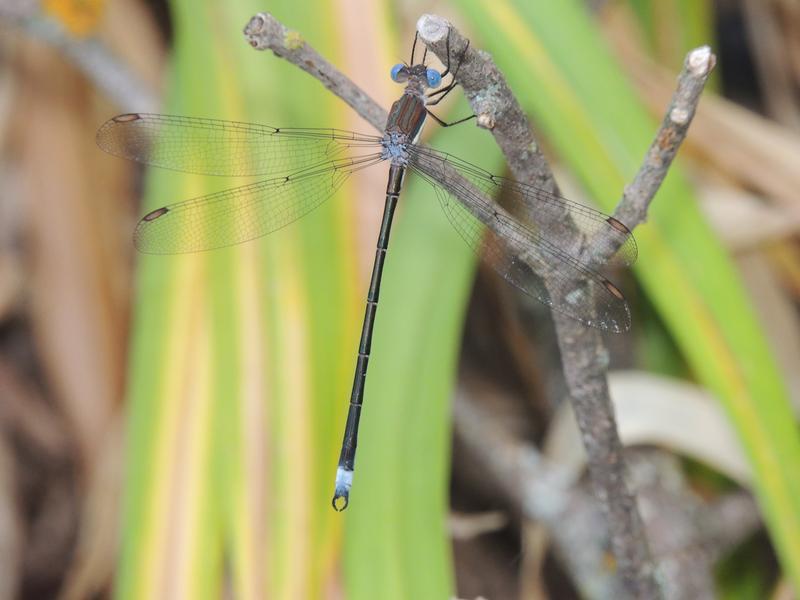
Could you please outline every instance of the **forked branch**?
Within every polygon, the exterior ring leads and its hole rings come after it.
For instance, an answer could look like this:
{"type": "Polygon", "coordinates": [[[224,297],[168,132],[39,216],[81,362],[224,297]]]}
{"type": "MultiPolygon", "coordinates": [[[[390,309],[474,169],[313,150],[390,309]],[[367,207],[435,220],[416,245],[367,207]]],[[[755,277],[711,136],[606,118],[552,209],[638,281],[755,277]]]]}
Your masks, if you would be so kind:
{"type": "MultiPolygon", "coordinates": [[[[654,598],[662,596],[654,578],[650,554],[642,522],[634,498],[625,483],[625,464],[606,378],[608,355],[600,333],[558,313],[553,313],[567,383],[588,459],[589,468],[596,495],[608,519],[612,545],[626,590],[633,598],[654,598]]],[[[433,15],[424,15],[417,24],[420,37],[443,62],[451,60],[467,47],[460,82],[480,124],[491,131],[502,150],[516,179],[555,191],[557,187],[551,171],[534,138],[527,119],[490,56],[467,46],[467,40],[445,20],[433,15]]],[[[661,126],[632,184],[627,187],[614,216],[631,228],[646,220],[648,207],[665,176],[687,131],[706,81],[716,61],[709,47],[705,46],[689,52],[674,96],[661,126]]],[[[532,222],[537,215],[526,215],[532,222]]]]}

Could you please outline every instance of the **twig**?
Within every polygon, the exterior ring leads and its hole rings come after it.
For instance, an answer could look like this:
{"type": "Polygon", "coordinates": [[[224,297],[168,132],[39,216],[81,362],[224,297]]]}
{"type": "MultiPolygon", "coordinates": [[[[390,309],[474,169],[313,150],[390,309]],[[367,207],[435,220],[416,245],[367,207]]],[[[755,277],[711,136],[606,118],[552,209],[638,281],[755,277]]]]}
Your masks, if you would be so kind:
{"type": "Polygon", "coordinates": [[[681,144],[685,138],[707,80],[716,63],[716,58],[709,46],[703,46],[689,52],[685,60],[684,68],[679,77],[677,88],[668,107],[663,121],[641,167],[630,185],[626,189],[614,215],[632,229],[646,220],[649,205],[660,186],[681,144]]]}
{"type": "MultiPolygon", "coordinates": [[[[634,598],[654,598],[662,596],[652,573],[650,554],[641,518],[632,495],[625,484],[625,464],[606,379],[608,355],[599,332],[554,311],[554,318],[566,378],[589,463],[589,468],[596,495],[609,522],[612,545],[627,592],[634,598]]],[[[511,170],[517,180],[557,191],[557,186],[544,156],[539,152],[526,117],[488,54],[467,48],[467,40],[445,20],[430,14],[419,19],[417,29],[423,42],[446,64],[463,58],[459,80],[481,126],[490,129],[506,157],[511,170]],[[450,57],[446,56],[449,36],[450,57]]],[[[660,185],[685,135],[707,77],[714,64],[714,57],[707,46],[690,52],[675,96],[662,126],[634,182],[626,191],[616,213],[618,219],[632,227],[644,220],[649,203],[660,185]]],[[[537,215],[525,215],[534,222],[537,215]]]]}
{"type": "MultiPolygon", "coordinates": [[[[608,354],[599,331],[583,327],[554,312],[554,319],[566,378],[589,463],[596,496],[604,503],[612,533],[612,546],[619,562],[621,571],[626,572],[634,597],[652,598],[654,581],[649,571],[648,550],[641,521],[632,495],[626,487],[624,458],[608,390],[606,375],[608,354]]],[[[616,217],[631,228],[645,220],[649,205],[662,182],[686,134],[707,78],[715,63],[715,57],[705,45],[689,53],[675,94],[660,128],[632,184],[627,187],[615,213],[616,217]]]]}
{"type": "MultiPolygon", "coordinates": [[[[559,196],[559,188],[533,134],[525,115],[498,68],[489,54],[469,45],[467,40],[447,21],[435,15],[424,15],[418,20],[417,29],[421,40],[446,64],[459,65],[458,81],[477,119],[478,126],[490,130],[501,149],[516,180],[533,185],[559,196]],[[447,55],[448,45],[450,50],[449,62],[447,55]]],[[[543,220],[547,216],[524,214],[519,215],[523,221],[534,222],[551,231],[556,230],[561,241],[573,240],[573,253],[581,251],[579,230],[575,227],[566,209],[558,219],[543,220]]],[[[538,273],[547,283],[550,260],[537,262],[538,273]]],[[[558,293],[558,289],[548,286],[551,297],[558,293]]],[[[509,207],[513,211],[525,211],[525,206],[509,207]]]]}
{"type": "Polygon", "coordinates": [[[387,112],[354,83],[327,61],[306,42],[298,32],[288,29],[269,13],[259,13],[252,18],[244,28],[244,34],[251,46],[259,50],[272,50],[274,54],[297,66],[318,80],[328,89],[343,100],[374,127],[382,132],[388,116],[387,112]]]}
{"type": "Polygon", "coordinates": [[[477,118],[477,122],[480,127],[490,130],[505,156],[509,166],[518,181],[529,183],[558,195],[558,186],[534,137],[523,111],[508,87],[504,77],[487,53],[468,45],[468,41],[447,21],[435,15],[423,15],[416,24],[420,39],[446,64],[448,60],[446,52],[448,34],[450,51],[450,65],[459,64],[458,81],[477,118]]]}

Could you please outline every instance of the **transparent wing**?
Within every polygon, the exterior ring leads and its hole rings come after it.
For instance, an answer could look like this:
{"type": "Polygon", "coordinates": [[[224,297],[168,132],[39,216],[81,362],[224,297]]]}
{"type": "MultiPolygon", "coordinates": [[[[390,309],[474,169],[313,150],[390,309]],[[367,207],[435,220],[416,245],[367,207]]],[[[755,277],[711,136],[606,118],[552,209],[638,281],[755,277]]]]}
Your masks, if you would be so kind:
{"type": "Polygon", "coordinates": [[[190,173],[229,176],[275,176],[340,157],[351,148],[376,148],[382,138],[333,129],[281,129],[263,125],[211,119],[140,113],[130,113],[114,117],[101,126],[96,135],[98,146],[108,153],[147,164],[190,173]]]}
{"type": "MultiPolygon", "coordinates": [[[[567,234],[554,219],[547,224],[547,229],[527,227],[497,208],[490,198],[510,181],[496,176],[446,154],[415,146],[410,149],[411,167],[434,187],[445,214],[461,237],[499,274],[514,286],[545,304],[590,326],[618,333],[630,329],[630,314],[628,306],[620,290],[607,279],[570,254],[576,248],[575,233],[567,234]],[[480,221],[458,200],[459,196],[468,198],[471,204],[481,215],[480,221]],[[464,178],[455,181],[446,171],[450,166],[464,178]],[[482,222],[490,223],[497,235],[487,232],[482,222]],[[587,282],[593,289],[589,291],[581,282],[587,282]],[[547,276],[546,282],[537,272],[547,276]]],[[[526,202],[539,202],[534,207],[547,206],[544,210],[555,216],[554,202],[570,202],[550,194],[534,195],[535,187],[510,184],[514,200],[524,197],[526,202]]],[[[618,258],[619,262],[635,258],[635,241],[626,246],[629,237],[624,240],[622,250],[627,247],[627,253],[618,258]]],[[[603,214],[571,202],[568,210],[574,210],[571,205],[590,211],[593,216],[603,214]]],[[[586,227],[593,227],[588,219],[586,227]]],[[[621,231],[612,225],[613,231],[621,231]]]]}
{"type": "Polygon", "coordinates": [[[135,245],[142,253],[167,254],[203,251],[232,245],[257,238],[280,229],[315,209],[338,190],[351,173],[381,161],[379,152],[358,158],[338,159],[295,172],[291,175],[267,180],[165,206],[152,211],[140,219],[134,234],[135,245]]]}
{"type": "Polygon", "coordinates": [[[561,239],[561,248],[576,256],[586,253],[607,256],[606,265],[630,266],[636,261],[638,250],[635,239],[629,229],[620,221],[592,208],[551,193],[543,189],[492,174],[478,167],[448,154],[415,145],[410,151],[412,156],[426,156],[432,165],[441,160],[459,172],[488,196],[495,197],[501,190],[509,205],[524,207],[526,214],[536,215],[539,235],[544,238],[561,239]],[[567,216],[571,217],[571,222],[577,230],[578,238],[564,226],[567,216]],[[572,245],[565,243],[568,238],[572,245]]]}

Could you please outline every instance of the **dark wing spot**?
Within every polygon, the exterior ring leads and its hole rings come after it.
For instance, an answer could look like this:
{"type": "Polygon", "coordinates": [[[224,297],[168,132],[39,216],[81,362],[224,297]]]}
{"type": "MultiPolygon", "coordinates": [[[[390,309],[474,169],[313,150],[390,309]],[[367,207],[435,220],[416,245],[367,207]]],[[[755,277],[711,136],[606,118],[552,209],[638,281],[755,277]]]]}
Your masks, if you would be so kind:
{"type": "Polygon", "coordinates": [[[616,218],[612,217],[608,217],[606,220],[613,228],[620,232],[627,234],[631,233],[628,227],[616,218]]]}
{"type": "Polygon", "coordinates": [[[130,122],[138,120],[141,118],[139,114],[133,113],[127,113],[129,114],[124,114],[113,117],[112,121],[119,123],[130,122]]]}
{"type": "Polygon", "coordinates": [[[144,221],[152,221],[166,214],[170,210],[166,207],[161,207],[161,208],[154,210],[147,214],[141,219],[144,221]]]}
{"type": "Polygon", "coordinates": [[[607,280],[603,280],[603,284],[609,292],[617,298],[624,301],[624,297],[621,291],[613,284],[607,280]]]}

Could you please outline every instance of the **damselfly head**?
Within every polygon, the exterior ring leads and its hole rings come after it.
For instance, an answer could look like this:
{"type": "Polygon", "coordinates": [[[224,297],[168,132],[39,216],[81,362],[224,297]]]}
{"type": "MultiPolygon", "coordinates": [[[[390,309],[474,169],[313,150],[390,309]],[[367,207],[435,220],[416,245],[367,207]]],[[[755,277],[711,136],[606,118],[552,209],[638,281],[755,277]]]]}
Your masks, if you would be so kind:
{"type": "Polygon", "coordinates": [[[411,79],[418,81],[424,88],[437,88],[441,83],[441,74],[436,69],[427,68],[424,64],[420,64],[409,66],[403,63],[399,63],[391,68],[391,77],[393,81],[400,83],[404,83],[411,79]]]}

